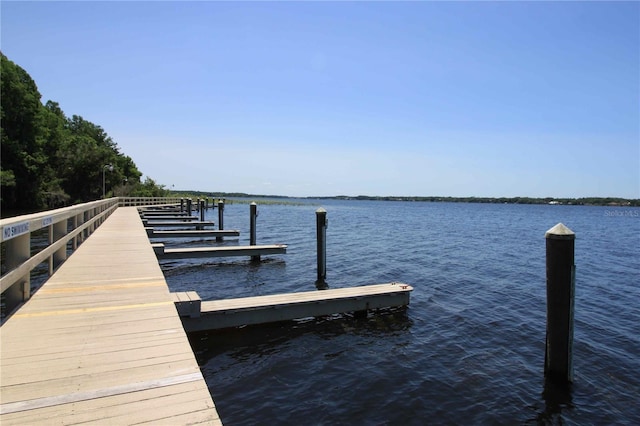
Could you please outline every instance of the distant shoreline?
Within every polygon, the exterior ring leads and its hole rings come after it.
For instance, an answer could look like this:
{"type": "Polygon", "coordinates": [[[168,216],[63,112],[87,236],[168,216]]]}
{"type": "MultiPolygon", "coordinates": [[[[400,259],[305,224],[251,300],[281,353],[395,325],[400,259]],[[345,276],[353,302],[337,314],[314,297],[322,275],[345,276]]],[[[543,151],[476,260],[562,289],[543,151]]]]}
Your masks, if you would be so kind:
{"type": "Polygon", "coordinates": [[[173,190],[170,194],[190,194],[196,196],[239,198],[265,198],[276,199],[343,200],[384,201],[434,202],[475,203],[510,204],[566,205],[604,206],[613,207],[640,207],[640,199],[630,199],[614,197],[557,198],[551,197],[540,198],[530,197],[456,197],[434,196],[369,196],[365,195],[351,196],[342,195],[332,196],[318,196],[296,197],[277,195],[217,192],[191,191],[181,191],[173,190]]]}

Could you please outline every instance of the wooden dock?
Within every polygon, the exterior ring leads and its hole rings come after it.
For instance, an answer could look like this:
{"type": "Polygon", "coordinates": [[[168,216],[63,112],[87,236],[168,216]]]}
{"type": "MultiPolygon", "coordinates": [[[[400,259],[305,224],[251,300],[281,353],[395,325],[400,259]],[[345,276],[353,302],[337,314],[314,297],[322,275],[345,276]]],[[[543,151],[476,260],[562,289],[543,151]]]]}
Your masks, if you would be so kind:
{"type": "Polygon", "coordinates": [[[176,259],[199,258],[222,257],[247,256],[258,256],[278,254],[286,254],[287,245],[281,244],[270,245],[236,246],[210,247],[202,247],[174,248],[168,249],[161,243],[154,243],[152,246],[158,259],[176,259]]]}
{"type": "Polygon", "coordinates": [[[0,425],[70,424],[83,423],[106,424],[221,424],[209,391],[198,366],[153,250],[150,246],[145,230],[134,207],[120,207],[77,250],[44,285],[41,289],[0,327],[0,425]]]}
{"type": "Polygon", "coordinates": [[[204,331],[304,318],[351,312],[362,312],[374,309],[405,306],[409,304],[412,286],[401,283],[387,283],[381,284],[343,288],[241,298],[210,301],[201,301],[195,292],[173,293],[174,300],[181,314],[184,327],[187,332],[204,331]]]}

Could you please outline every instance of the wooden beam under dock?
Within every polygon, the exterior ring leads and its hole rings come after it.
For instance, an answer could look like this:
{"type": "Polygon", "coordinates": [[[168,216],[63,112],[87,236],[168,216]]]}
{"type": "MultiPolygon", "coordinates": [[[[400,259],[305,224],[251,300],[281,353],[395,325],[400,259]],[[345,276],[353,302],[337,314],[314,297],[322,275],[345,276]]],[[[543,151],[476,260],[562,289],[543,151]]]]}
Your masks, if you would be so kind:
{"type": "MultiPolygon", "coordinates": [[[[186,309],[184,314],[181,318],[186,332],[193,332],[219,329],[312,317],[351,312],[359,312],[374,309],[405,306],[409,304],[412,286],[401,283],[386,283],[380,284],[354,287],[252,297],[200,302],[201,310],[199,317],[194,317],[192,311],[186,309]]],[[[187,303],[195,303],[192,295],[187,303]]]]}

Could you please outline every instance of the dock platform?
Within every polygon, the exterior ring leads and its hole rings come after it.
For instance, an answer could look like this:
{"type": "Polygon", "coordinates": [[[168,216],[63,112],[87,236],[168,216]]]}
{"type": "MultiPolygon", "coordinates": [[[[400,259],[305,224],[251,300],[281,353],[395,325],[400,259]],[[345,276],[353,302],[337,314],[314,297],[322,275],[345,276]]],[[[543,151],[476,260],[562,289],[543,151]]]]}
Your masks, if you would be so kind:
{"type": "Polygon", "coordinates": [[[99,424],[221,424],[212,399],[189,343],[168,288],[135,207],[120,207],[106,220],[29,300],[0,327],[0,425],[39,425],[88,423],[99,424]]]}
{"type": "Polygon", "coordinates": [[[293,293],[210,301],[201,301],[193,291],[188,295],[174,296],[175,303],[180,306],[183,325],[187,332],[205,331],[249,325],[352,312],[361,312],[375,309],[405,306],[409,304],[412,286],[401,283],[380,284],[334,289],[309,291],[293,293]],[[199,304],[200,314],[194,311],[199,304]]]}
{"type": "Polygon", "coordinates": [[[176,259],[199,258],[222,257],[247,256],[258,256],[278,254],[286,254],[287,245],[282,244],[268,245],[238,246],[206,247],[173,248],[169,249],[165,248],[164,244],[155,242],[152,246],[158,259],[176,259]]]}
{"type": "Polygon", "coordinates": [[[237,230],[155,230],[151,227],[146,227],[148,238],[191,238],[214,237],[238,237],[241,233],[237,230]]]}
{"type": "Polygon", "coordinates": [[[150,222],[142,221],[147,224],[144,226],[151,227],[198,227],[213,226],[216,224],[212,221],[163,221],[153,222],[155,221],[150,222]]]}

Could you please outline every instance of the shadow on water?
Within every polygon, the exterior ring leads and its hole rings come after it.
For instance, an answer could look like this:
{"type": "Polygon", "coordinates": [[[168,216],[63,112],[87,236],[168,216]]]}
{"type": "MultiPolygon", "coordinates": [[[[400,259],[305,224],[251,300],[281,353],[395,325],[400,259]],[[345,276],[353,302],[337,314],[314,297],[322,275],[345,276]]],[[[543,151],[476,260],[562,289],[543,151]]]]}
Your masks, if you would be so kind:
{"type": "MultiPolygon", "coordinates": [[[[233,358],[241,360],[250,357],[268,355],[277,351],[279,347],[303,336],[314,336],[323,340],[329,340],[341,336],[362,336],[372,338],[381,338],[399,335],[408,331],[412,324],[412,320],[408,316],[406,307],[380,309],[363,318],[352,314],[336,314],[321,317],[250,326],[207,332],[190,333],[188,337],[199,364],[204,365],[217,356],[225,353],[233,358]]],[[[330,353],[324,357],[331,357],[330,353]]]]}

